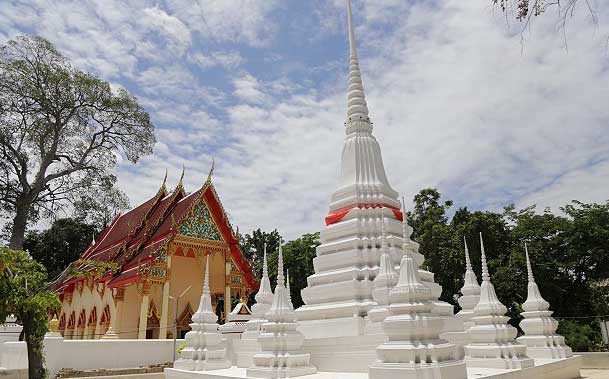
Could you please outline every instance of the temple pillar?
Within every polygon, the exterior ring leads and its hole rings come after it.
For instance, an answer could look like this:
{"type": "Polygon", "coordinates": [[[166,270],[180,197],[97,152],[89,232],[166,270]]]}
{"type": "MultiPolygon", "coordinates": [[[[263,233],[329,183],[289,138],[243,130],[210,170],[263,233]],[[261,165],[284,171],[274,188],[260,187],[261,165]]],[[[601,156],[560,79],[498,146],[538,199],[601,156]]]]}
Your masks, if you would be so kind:
{"type": "Polygon", "coordinates": [[[166,275],[164,285],[163,283],[162,302],[161,315],[160,324],[159,339],[167,339],[168,324],[168,320],[169,314],[168,315],[169,305],[170,283],[170,273],[171,268],[172,256],[167,256],[166,265],[167,263],[167,270],[165,274],[166,275]]]}
{"type": "Polygon", "coordinates": [[[90,310],[87,314],[87,312],[85,312],[85,323],[83,332],[81,340],[82,339],[89,339],[89,331],[88,318],[90,315],[90,310]]]}
{"type": "MultiPolygon", "coordinates": [[[[119,334],[120,334],[121,323],[122,313],[124,301],[125,287],[117,288],[116,293],[114,297],[115,302],[114,313],[110,318],[110,324],[107,331],[101,338],[104,339],[116,339],[120,338],[119,334]]],[[[98,323],[101,324],[101,318],[103,314],[103,310],[98,316],[98,323]]]]}
{"type": "Polygon", "coordinates": [[[140,313],[138,333],[138,339],[146,339],[147,323],[149,304],[150,291],[151,287],[151,283],[143,283],[142,294],[142,298],[140,308],[140,313]]]}
{"type": "Polygon", "coordinates": [[[230,284],[231,264],[230,257],[227,256],[226,262],[225,267],[226,265],[225,282],[224,307],[224,318],[226,323],[228,314],[231,312],[231,291],[230,284]]]}

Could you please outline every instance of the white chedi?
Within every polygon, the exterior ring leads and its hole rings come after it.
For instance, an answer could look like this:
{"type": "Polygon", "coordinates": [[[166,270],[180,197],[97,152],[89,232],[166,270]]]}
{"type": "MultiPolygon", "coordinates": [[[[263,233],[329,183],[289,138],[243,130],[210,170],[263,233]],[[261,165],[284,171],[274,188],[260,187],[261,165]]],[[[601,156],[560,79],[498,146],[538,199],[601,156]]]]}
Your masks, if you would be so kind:
{"type": "Polygon", "coordinates": [[[181,358],[174,362],[174,368],[182,370],[195,371],[203,371],[228,368],[232,365],[226,358],[226,350],[222,345],[222,336],[218,329],[217,316],[212,309],[211,298],[209,284],[209,254],[206,259],[205,272],[203,290],[198,309],[192,316],[191,330],[185,336],[186,347],[181,351],[181,358]]]}
{"type": "Polygon", "coordinates": [[[477,367],[501,369],[520,369],[534,366],[533,360],[526,355],[526,346],[516,341],[517,330],[508,323],[509,317],[505,316],[507,309],[499,300],[490,279],[481,232],[480,234],[482,269],[482,278],[481,293],[479,302],[474,308],[474,316],[471,320],[476,324],[469,329],[471,342],[464,347],[466,359],[468,367],[477,367]]]}
{"type": "Polygon", "coordinates": [[[443,325],[443,319],[432,312],[434,297],[431,290],[420,281],[417,267],[413,258],[410,253],[406,251],[401,260],[400,272],[397,284],[389,293],[389,315],[381,324],[388,341],[377,347],[377,360],[370,366],[369,373],[370,379],[423,379],[431,378],[438,379],[463,379],[467,378],[465,362],[455,358],[456,352],[456,346],[438,337],[443,325]]]}
{"type": "Polygon", "coordinates": [[[267,250],[267,243],[264,244],[263,261],[263,271],[262,276],[257,294],[255,296],[256,303],[252,307],[252,318],[245,324],[246,331],[242,334],[242,339],[257,339],[262,325],[267,322],[265,317],[267,312],[269,311],[273,301],[273,294],[268,273],[267,250]]]}
{"type": "Polygon", "coordinates": [[[459,305],[461,306],[461,310],[455,315],[463,321],[465,331],[475,324],[471,320],[474,315],[474,307],[479,303],[481,290],[477,277],[472,267],[466,239],[464,238],[465,253],[466,265],[466,269],[464,277],[464,284],[460,291],[462,295],[458,300],[459,305]]]}
{"type": "Polygon", "coordinates": [[[268,322],[262,325],[262,330],[258,339],[261,351],[255,354],[253,358],[254,366],[247,369],[247,377],[264,378],[282,378],[302,376],[316,373],[317,369],[310,364],[310,354],[302,352],[302,347],[304,340],[303,334],[297,331],[296,315],[289,302],[283,271],[283,256],[280,244],[279,249],[277,284],[273,298],[272,306],[266,316],[268,322]]]}
{"type": "Polygon", "coordinates": [[[550,304],[543,298],[535,281],[531,265],[527,246],[525,245],[525,249],[528,277],[528,292],[527,299],[522,306],[525,311],[520,314],[525,318],[521,321],[520,326],[526,334],[518,338],[517,340],[527,346],[527,355],[532,358],[541,359],[554,359],[567,358],[572,356],[572,351],[570,347],[566,345],[564,337],[555,333],[558,327],[558,321],[551,316],[553,312],[549,310],[550,304]]]}
{"type": "Polygon", "coordinates": [[[381,217],[381,253],[379,271],[373,282],[372,296],[377,305],[367,313],[372,322],[378,322],[384,320],[389,313],[387,307],[389,304],[389,294],[392,288],[396,285],[398,277],[392,262],[387,243],[384,222],[384,216],[381,217]]]}

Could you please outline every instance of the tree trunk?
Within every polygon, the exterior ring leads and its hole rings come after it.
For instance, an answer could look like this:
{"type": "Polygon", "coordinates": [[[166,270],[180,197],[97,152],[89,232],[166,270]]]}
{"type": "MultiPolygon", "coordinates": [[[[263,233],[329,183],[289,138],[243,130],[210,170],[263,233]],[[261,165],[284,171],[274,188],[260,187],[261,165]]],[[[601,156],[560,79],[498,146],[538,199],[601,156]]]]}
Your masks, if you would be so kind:
{"type": "Polygon", "coordinates": [[[43,364],[43,343],[44,335],[40,336],[36,335],[36,321],[31,313],[28,312],[24,314],[23,327],[28,355],[28,379],[39,379],[46,378],[46,371],[43,364]]]}
{"type": "Polygon", "coordinates": [[[16,250],[22,250],[25,237],[26,228],[27,224],[27,218],[31,204],[31,203],[22,202],[18,202],[15,216],[13,222],[9,244],[9,248],[16,250]]]}

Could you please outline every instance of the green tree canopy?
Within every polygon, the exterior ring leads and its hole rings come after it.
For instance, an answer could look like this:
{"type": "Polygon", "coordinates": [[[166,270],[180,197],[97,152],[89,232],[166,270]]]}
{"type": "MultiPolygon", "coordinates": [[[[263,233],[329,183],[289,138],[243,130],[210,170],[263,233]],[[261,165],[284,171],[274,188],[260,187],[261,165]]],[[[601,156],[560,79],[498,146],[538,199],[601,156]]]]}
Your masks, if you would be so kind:
{"type": "Polygon", "coordinates": [[[22,248],[27,224],[35,222],[38,218],[52,215],[69,204],[97,206],[94,200],[113,193],[107,189],[113,188],[116,179],[112,173],[120,153],[129,161],[136,162],[141,156],[151,153],[155,141],[149,116],[135,98],[123,89],[112,89],[109,83],[91,74],[78,70],[48,41],[39,37],[18,37],[0,48],[0,207],[11,220],[10,247],[18,249],[22,248]]]}
{"type": "Polygon", "coordinates": [[[609,278],[609,257],[607,243],[609,239],[609,202],[604,204],[586,204],[575,201],[561,208],[564,214],[560,215],[554,214],[548,210],[538,213],[533,206],[518,211],[512,206],[506,207],[503,212],[481,211],[471,211],[466,208],[457,209],[449,221],[448,213],[452,205],[451,201],[442,202],[440,193],[435,189],[424,189],[414,197],[414,209],[406,215],[414,229],[413,238],[421,244],[420,251],[425,257],[424,265],[435,274],[435,279],[443,288],[441,299],[458,306],[456,295],[462,286],[465,262],[463,238],[467,240],[473,265],[477,275],[481,279],[481,267],[479,233],[482,232],[490,272],[498,297],[508,308],[511,323],[517,327],[520,319],[521,305],[527,298],[527,281],[524,243],[528,244],[537,283],[543,295],[550,303],[557,317],[564,318],[587,316],[580,324],[576,321],[565,324],[565,332],[580,348],[599,342],[590,338],[577,338],[578,324],[583,334],[598,328],[594,316],[607,315],[607,304],[603,299],[609,298],[607,288],[595,285],[601,280],[609,278]]]}
{"type": "MultiPolygon", "coordinates": [[[[284,260],[284,269],[290,273],[290,290],[293,304],[296,309],[304,304],[300,295],[300,291],[307,286],[307,277],[314,273],[313,264],[313,259],[316,255],[316,247],[320,244],[319,239],[319,233],[305,234],[299,238],[282,245],[284,260]]],[[[255,268],[256,278],[260,279],[262,272],[264,242],[267,241],[267,253],[269,269],[269,276],[273,290],[276,284],[278,257],[278,249],[280,238],[279,233],[275,230],[269,233],[264,232],[259,229],[242,239],[242,248],[245,249],[245,246],[260,246],[258,254],[249,254],[249,262],[255,268]],[[246,245],[243,241],[247,241],[246,245]]]]}
{"type": "Polygon", "coordinates": [[[72,218],[65,218],[54,221],[50,228],[45,230],[40,231],[36,230],[28,232],[25,239],[24,247],[35,260],[44,265],[50,278],[56,278],[71,263],[77,260],[89,245],[95,235],[99,233],[97,226],[88,224],[78,219],[72,218]]]}
{"type": "Polygon", "coordinates": [[[7,316],[14,314],[23,324],[23,330],[28,352],[29,372],[29,379],[40,379],[46,376],[43,362],[43,339],[48,327],[48,312],[59,308],[60,304],[57,294],[48,288],[48,279],[44,266],[32,259],[26,252],[0,248],[0,323],[3,323],[7,316]]]}

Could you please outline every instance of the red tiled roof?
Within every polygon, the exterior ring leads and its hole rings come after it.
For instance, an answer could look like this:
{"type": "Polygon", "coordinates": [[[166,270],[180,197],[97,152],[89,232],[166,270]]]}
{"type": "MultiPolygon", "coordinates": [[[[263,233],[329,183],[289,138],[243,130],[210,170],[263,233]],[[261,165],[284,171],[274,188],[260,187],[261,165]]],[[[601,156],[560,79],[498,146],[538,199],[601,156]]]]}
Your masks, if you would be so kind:
{"type": "Polygon", "coordinates": [[[99,241],[94,245],[92,249],[88,249],[82,257],[88,259],[92,259],[100,261],[108,261],[113,259],[113,253],[123,245],[130,241],[131,236],[136,233],[143,223],[150,212],[158,203],[161,198],[167,194],[163,186],[155,196],[138,206],[124,214],[117,216],[113,222],[109,225],[103,233],[99,241]]]}

